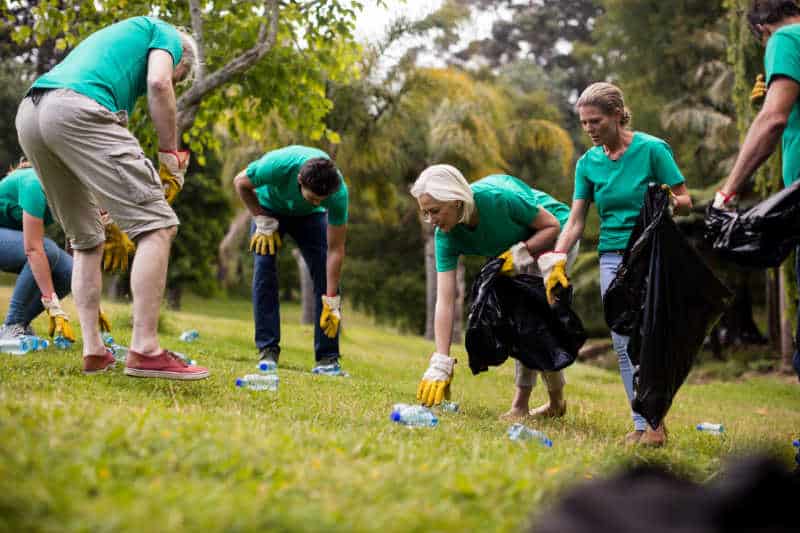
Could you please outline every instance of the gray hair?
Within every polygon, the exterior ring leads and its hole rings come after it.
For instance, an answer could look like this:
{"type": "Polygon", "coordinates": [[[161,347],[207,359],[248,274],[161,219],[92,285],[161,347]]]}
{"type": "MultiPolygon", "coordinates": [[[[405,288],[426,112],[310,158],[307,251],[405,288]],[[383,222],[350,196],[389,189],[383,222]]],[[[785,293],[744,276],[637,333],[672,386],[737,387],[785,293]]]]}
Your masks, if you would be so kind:
{"type": "Polygon", "coordinates": [[[463,211],[458,223],[464,223],[471,218],[475,210],[475,205],[473,193],[467,181],[459,170],[451,165],[438,164],[426,168],[419,176],[411,188],[410,193],[414,198],[419,199],[423,194],[427,194],[438,201],[463,201],[463,211]]]}
{"type": "Polygon", "coordinates": [[[625,105],[622,91],[616,86],[610,83],[602,82],[598,82],[592,84],[583,91],[575,105],[576,110],[584,106],[593,106],[599,108],[605,115],[611,115],[618,110],[622,111],[620,123],[623,126],[630,124],[632,118],[631,113],[625,105]]]}
{"type": "Polygon", "coordinates": [[[186,65],[188,69],[186,77],[179,83],[190,83],[195,79],[202,76],[202,72],[203,66],[200,60],[200,54],[198,45],[195,39],[191,34],[184,30],[179,29],[178,32],[180,37],[182,48],[182,57],[176,68],[181,65],[186,65]]]}

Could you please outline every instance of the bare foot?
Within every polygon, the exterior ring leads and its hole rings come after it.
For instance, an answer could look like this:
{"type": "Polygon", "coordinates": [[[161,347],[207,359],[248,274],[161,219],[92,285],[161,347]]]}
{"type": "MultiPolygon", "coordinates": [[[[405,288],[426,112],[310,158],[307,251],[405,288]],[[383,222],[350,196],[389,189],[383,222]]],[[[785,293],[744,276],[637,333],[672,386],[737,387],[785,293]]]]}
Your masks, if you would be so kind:
{"type": "Polygon", "coordinates": [[[509,411],[499,416],[500,420],[507,421],[511,421],[524,419],[528,416],[528,412],[527,408],[520,408],[512,407],[509,411]]]}
{"type": "Polygon", "coordinates": [[[554,406],[549,402],[530,411],[530,416],[537,418],[558,418],[565,415],[567,406],[565,400],[554,406]]]}

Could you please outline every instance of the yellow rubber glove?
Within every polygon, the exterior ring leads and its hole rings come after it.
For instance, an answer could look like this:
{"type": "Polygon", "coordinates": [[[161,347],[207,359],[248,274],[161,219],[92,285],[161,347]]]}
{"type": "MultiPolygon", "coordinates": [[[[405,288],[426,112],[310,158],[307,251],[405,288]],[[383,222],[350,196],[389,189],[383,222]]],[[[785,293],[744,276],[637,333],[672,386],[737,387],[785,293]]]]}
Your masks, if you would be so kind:
{"type": "Polygon", "coordinates": [[[335,338],[338,332],[341,319],[341,299],[339,295],[332,297],[321,295],[323,307],[320,317],[320,326],[324,334],[330,338],[335,338]]]}
{"type": "Polygon", "coordinates": [[[527,248],[525,242],[519,242],[497,257],[505,260],[500,270],[500,274],[512,276],[521,272],[528,266],[532,264],[534,260],[527,248]]]}
{"type": "Polygon", "coordinates": [[[62,336],[71,342],[75,342],[76,339],[70,324],[68,316],[61,307],[57,296],[54,292],[49,298],[42,297],[41,301],[50,319],[49,333],[50,337],[62,336]]]}
{"type": "Polygon", "coordinates": [[[109,319],[102,309],[99,309],[98,322],[99,328],[101,332],[111,332],[111,327],[112,327],[111,323],[109,319]]]}
{"type": "Polygon", "coordinates": [[[256,228],[250,242],[250,251],[260,255],[274,255],[282,245],[281,239],[278,231],[279,225],[278,220],[272,217],[264,215],[258,215],[254,217],[256,228]]]}
{"type": "Polygon", "coordinates": [[[456,359],[440,353],[436,352],[430,357],[430,365],[424,374],[417,390],[417,399],[422,405],[429,406],[438,405],[444,400],[450,398],[450,385],[452,380],[456,359]]]}
{"type": "Polygon", "coordinates": [[[677,197],[672,191],[670,186],[665,184],[661,184],[661,189],[665,191],[669,194],[669,202],[670,200],[669,213],[672,217],[677,206],[677,197]]]}
{"type": "Polygon", "coordinates": [[[103,250],[103,270],[112,273],[123,273],[127,271],[129,266],[129,256],[135,252],[136,246],[130,239],[127,234],[120,229],[115,223],[112,222],[105,226],[106,235],[106,239],[103,250]]]}
{"type": "Polygon", "coordinates": [[[173,150],[165,151],[159,150],[158,156],[159,162],[159,173],[167,202],[171,205],[182,188],[184,184],[185,174],[189,166],[190,154],[188,150],[173,150]]]}
{"type": "Polygon", "coordinates": [[[546,295],[549,304],[553,305],[556,299],[555,288],[559,286],[565,289],[571,285],[566,274],[567,254],[563,252],[553,251],[542,253],[538,258],[537,263],[545,283],[546,295]]]}
{"type": "Polygon", "coordinates": [[[758,74],[750,95],[750,102],[752,106],[756,106],[760,105],[765,97],[767,92],[767,88],[763,74],[758,74]]]}

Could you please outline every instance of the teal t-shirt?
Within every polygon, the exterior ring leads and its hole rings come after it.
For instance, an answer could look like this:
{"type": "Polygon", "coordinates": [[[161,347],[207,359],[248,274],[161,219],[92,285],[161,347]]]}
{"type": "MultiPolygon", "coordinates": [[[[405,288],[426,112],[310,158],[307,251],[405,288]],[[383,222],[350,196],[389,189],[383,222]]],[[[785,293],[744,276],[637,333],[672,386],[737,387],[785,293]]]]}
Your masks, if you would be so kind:
{"type": "Polygon", "coordinates": [[[340,173],[341,186],[337,191],[323,200],[319,206],[315,206],[304,199],[297,180],[300,169],[310,158],[330,158],[324,151],[310,147],[298,145],[294,145],[271,151],[249,165],[246,170],[246,174],[255,187],[259,202],[265,209],[279,214],[299,216],[307,215],[317,212],[328,212],[328,223],[336,227],[346,224],[348,216],[348,190],[344,179],[340,173]]]}
{"type": "Polygon", "coordinates": [[[153,49],[165,50],[172,55],[174,65],[178,64],[182,56],[182,47],[179,33],[175,27],[157,18],[138,16],[111,25],[92,34],[84,40],[50,71],[36,80],[32,87],[41,88],[68,88],[93,99],[113,112],[124,110],[130,115],[138,98],[147,92],[147,66],[149,51],[153,49]]]}
{"type": "Polygon", "coordinates": [[[600,218],[600,233],[598,251],[602,252],[625,249],[644,201],[644,197],[648,184],[652,182],[674,186],[685,182],[669,146],[665,141],[641,132],[634,132],[632,142],[622,156],[616,162],[609,159],[601,145],[589,149],[576,164],[574,200],[584,199],[596,204],[600,218]]]}
{"type": "MultiPolygon", "coordinates": [[[[767,86],[771,83],[775,76],[785,76],[800,84],[800,25],[796,24],[782,27],[771,36],[768,41],[764,60],[767,86]]],[[[800,101],[795,101],[789,116],[782,138],[783,157],[782,168],[784,185],[789,186],[800,178],[800,101]]]]}
{"type": "Polygon", "coordinates": [[[470,228],[464,224],[458,224],[447,233],[437,228],[435,232],[435,248],[437,271],[442,273],[456,269],[459,255],[474,255],[493,257],[499,255],[518,242],[528,239],[536,231],[530,226],[542,207],[553,214],[563,228],[569,216],[569,208],[546,193],[532,188],[522,181],[512,176],[499,174],[485,177],[470,185],[478,214],[478,225],[474,228],[470,228]]]}
{"type": "Polygon", "coordinates": [[[50,225],[53,221],[42,186],[34,169],[29,167],[12,172],[0,181],[0,227],[18,230],[22,230],[23,212],[43,220],[45,225],[50,225]]]}

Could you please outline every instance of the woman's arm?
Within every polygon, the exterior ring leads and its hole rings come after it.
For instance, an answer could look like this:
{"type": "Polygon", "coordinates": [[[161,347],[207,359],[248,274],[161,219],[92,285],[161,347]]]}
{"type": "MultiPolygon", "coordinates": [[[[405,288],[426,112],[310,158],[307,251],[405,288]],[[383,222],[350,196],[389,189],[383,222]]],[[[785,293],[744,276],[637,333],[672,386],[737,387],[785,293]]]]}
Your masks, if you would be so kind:
{"type": "Polygon", "coordinates": [[[676,214],[687,215],[691,212],[692,206],[692,202],[685,184],[684,182],[671,188],[675,203],[674,208],[676,214]]]}
{"type": "Polygon", "coordinates": [[[575,199],[572,204],[568,220],[557,241],[555,246],[555,250],[560,252],[567,253],[582,236],[584,230],[590,202],[584,199],[575,199]]]}
{"type": "Polygon", "coordinates": [[[454,309],[456,290],[456,269],[450,271],[437,273],[437,297],[435,309],[434,325],[434,329],[436,352],[449,356],[452,339],[452,335],[454,319],[454,309]]]}
{"type": "Polygon", "coordinates": [[[537,215],[529,226],[536,231],[525,243],[526,247],[529,253],[534,257],[546,251],[552,250],[560,232],[560,224],[556,218],[550,212],[543,208],[540,208],[537,215]]]}
{"type": "Polygon", "coordinates": [[[44,249],[44,231],[45,227],[42,219],[33,216],[23,211],[23,241],[26,255],[32,271],[33,276],[43,296],[49,298],[55,291],[50,267],[48,259],[44,249]]]}

